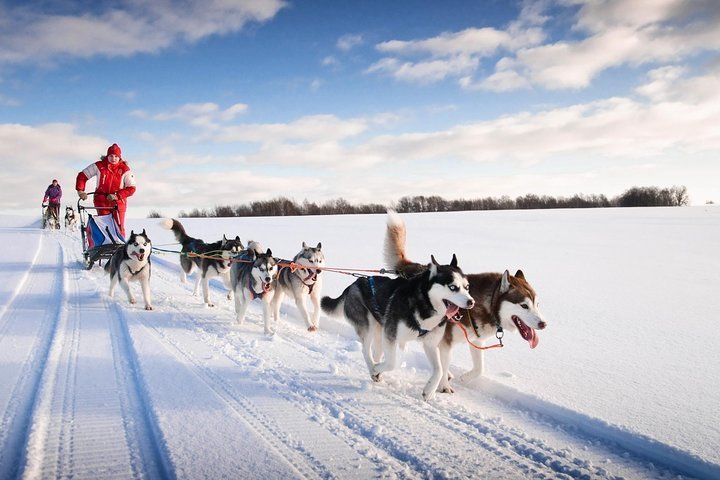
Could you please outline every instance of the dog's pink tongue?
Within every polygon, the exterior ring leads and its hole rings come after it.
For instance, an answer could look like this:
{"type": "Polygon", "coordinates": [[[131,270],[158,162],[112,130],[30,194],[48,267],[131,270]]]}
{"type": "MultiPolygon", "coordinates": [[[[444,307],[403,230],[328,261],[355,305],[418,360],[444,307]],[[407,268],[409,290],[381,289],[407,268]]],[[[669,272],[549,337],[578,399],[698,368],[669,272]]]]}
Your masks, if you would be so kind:
{"type": "Polygon", "coordinates": [[[459,310],[459,306],[449,302],[447,302],[446,307],[446,312],[445,314],[446,318],[450,319],[454,317],[458,312],[459,310]]]}
{"type": "Polygon", "coordinates": [[[271,289],[271,284],[269,283],[264,283],[263,281],[262,287],[264,292],[269,292],[271,289]]]}
{"type": "Polygon", "coordinates": [[[530,328],[530,338],[526,340],[528,341],[531,349],[533,349],[537,346],[539,342],[539,338],[536,333],[534,329],[530,328]]]}
{"type": "Polygon", "coordinates": [[[535,330],[527,325],[517,316],[513,316],[512,319],[516,325],[521,336],[528,342],[531,349],[533,349],[537,346],[539,342],[539,338],[537,335],[535,330]]]}

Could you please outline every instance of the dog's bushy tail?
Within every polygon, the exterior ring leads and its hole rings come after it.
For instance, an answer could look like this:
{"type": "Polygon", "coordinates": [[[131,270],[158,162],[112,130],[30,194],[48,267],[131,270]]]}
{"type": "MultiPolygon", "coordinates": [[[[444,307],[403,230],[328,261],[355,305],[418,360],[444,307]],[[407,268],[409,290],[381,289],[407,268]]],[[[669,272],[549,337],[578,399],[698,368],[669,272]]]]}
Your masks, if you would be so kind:
{"type": "Polygon", "coordinates": [[[406,239],[406,228],[404,222],[395,210],[389,209],[388,213],[386,233],[384,241],[384,248],[383,252],[385,263],[389,268],[397,270],[399,275],[408,278],[424,271],[427,267],[424,265],[413,262],[407,258],[405,249],[406,239]]]}
{"type": "Polygon", "coordinates": [[[174,219],[164,219],[160,221],[160,226],[168,230],[172,230],[174,234],[177,241],[184,245],[189,243],[194,239],[188,236],[182,224],[178,220],[174,219]]]}
{"type": "Polygon", "coordinates": [[[328,296],[321,297],[321,307],[324,313],[333,316],[340,316],[342,313],[342,306],[344,302],[344,293],[337,298],[332,298],[328,296]]]}

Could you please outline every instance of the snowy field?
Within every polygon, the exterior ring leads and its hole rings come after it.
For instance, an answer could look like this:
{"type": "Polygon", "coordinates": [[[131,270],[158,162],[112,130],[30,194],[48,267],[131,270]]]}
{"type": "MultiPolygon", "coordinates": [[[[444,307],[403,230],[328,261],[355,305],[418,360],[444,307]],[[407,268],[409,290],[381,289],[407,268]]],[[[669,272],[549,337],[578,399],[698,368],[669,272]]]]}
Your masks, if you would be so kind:
{"type": "MultiPolygon", "coordinates": [[[[487,377],[466,386],[455,381],[456,394],[438,394],[432,402],[422,402],[421,391],[430,373],[419,344],[401,354],[402,367],[385,375],[383,383],[370,382],[354,332],[343,320],[321,316],[320,332],[308,333],[287,299],[276,336],[264,336],[259,303],[255,301],[243,326],[235,325],[233,307],[218,281],[210,292],[218,307],[208,308],[192,292],[192,283],[179,284],[178,254],[154,254],[152,283],[154,312],[129,304],[120,290],[113,301],[106,296],[109,281],[100,268],[82,269],[79,235],[40,231],[38,219],[0,215],[0,478],[629,478],[720,478],[720,336],[714,331],[719,319],[714,307],[720,290],[720,208],[714,207],[482,212],[403,215],[408,228],[408,252],[415,261],[448,260],[454,252],[466,273],[522,269],[538,293],[548,325],[534,351],[516,334],[506,334],[506,347],[486,352],[487,377]]],[[[303,242],[322,243],[329,267],[375,270],[381,268],[385,215],[181,220],[189,234],[212,242],[225,234],[260,241],[281,258],[292,258],[303,242]]],[[[178,251],[171,233],[160,228],[156,219],[129,219],[127,229],[147,230],[156,247],[178,251]]],[[[323,293],[336,297],[354,279],[350,276],[325,271],[323,293]]],[[[470,367],[468,348],[457,346],[451,369],[457,375],[470,367]]]]}

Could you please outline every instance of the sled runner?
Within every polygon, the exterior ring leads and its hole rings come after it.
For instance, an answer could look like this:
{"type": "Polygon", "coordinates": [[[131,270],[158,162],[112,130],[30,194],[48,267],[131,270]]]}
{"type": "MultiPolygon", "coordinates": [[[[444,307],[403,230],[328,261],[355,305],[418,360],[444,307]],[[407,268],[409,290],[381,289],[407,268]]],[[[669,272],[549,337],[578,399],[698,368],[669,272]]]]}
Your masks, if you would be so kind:
{"type": "MultiPolygon", "coordinates": [[[[79,198],[77,205],[80,221],[80,230],[82,239],[83,251],[83,262],[86,269],[90,270],[96,261],[101,262],[102,259],[109,259],[117,249],[125,244],[125,240],[121,234],[120,229],[116,220],[117,210],[117,206],[111,207],[107,207],[83,206],[79,198]],[[111,210],[111,213],[100,215],[97,214],[98,210],[111,210]],[[88,212],[88,210],[95,211],[95,215],[88,212]]],[[[94,192],[87,194],[94,195],[94,192]]]]}

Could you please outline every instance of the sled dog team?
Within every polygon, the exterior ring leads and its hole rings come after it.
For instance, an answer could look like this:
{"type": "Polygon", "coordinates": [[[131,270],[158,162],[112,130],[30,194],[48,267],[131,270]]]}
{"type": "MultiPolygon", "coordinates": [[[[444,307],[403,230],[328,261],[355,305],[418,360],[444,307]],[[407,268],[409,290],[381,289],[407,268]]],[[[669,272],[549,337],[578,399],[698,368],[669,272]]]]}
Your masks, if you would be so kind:
{"type": "MultiPolygon", "coordinates": [[[[328,315],[344,317],[354,328],[362,344],[362,353],[372,380],[380,381],[383,373],[397,368],[397,349],[414,340],[421,342],[433,372],[422,392],[424,400],[431,400],[436,392],[451,393],[450,354],[454,344],[468,342],[473,365],[459,380],[467,382],[481,375],[484,369],[482,343],[504,332],[516,331],[534,349],[539,341],[536,331],[544,329],[547,325],[539,309],[537,295],[520,269],[512,276],[508,271],[473,274],[464,274],[454,253],[449,264],[439,264],[433,255],[429,264],[416,263],[407,258],[405,248],[406,228],[399,214],[389,210],[384,245],[384,258],[388,267],[395,270],[397,277],[373,276],[359,278],[345,289],[338,298],[320,297],[322,272],[325,262],[321,244],[312,247],[303,242],[301,249],[291,262],[276,259],[269,248],[265,250],[258,242],[249,241],[246,249],[238,237],[210,243],[189,236],[180,222],[173,219],[162,220],[161,226],[172,231],[181,246],[181,281],[185,282],[188,275],[197,269],[194,294],[202,284],[204,304],[213,305],[209,297],[209,279],[219,276],[228,289],[227,299],[234,299],[237,322],[242,325],[249,303],[258,298],[262,303],[265,334],[274,334],[282,301],[285,295],[292,297],[309,331],[318,330],[320,308],[328,315]],[[309,297],[313,305],[312,315],[308,312],[306,304],[309,297]]],[[[111,279],[109,296],[119,282],[131,303],[136,303],[127,282],[140,281],[146,309],[152,310],[149,288],[151,243],[144,229],[139,235],[132,232],[124,248],[119,249],[104,266],[111,279]]]]}

